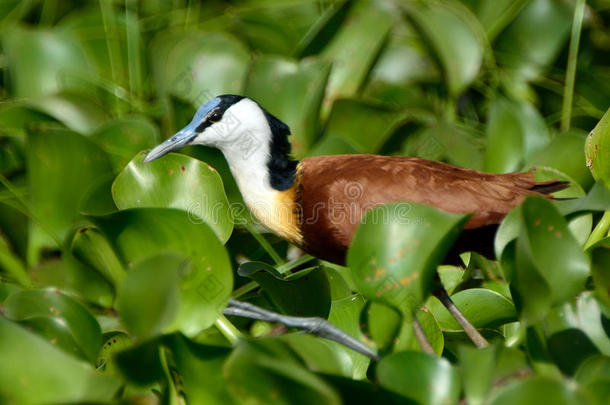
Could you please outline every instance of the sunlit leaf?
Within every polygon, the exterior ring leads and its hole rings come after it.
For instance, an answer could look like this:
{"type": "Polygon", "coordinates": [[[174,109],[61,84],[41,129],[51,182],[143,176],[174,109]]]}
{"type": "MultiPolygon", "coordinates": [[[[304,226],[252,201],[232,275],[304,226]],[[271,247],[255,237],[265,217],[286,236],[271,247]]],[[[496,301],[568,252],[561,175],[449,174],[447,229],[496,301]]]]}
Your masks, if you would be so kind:
{"type": "Polygon", "coordinates": [[[589,134],[585,144],[586,164],[596,180],[601,180],[610,185],[610,108],[604,115],[595,128],[589,134]]]}
{"type": "Polygon", "coordinates": [[[442,212],[428,206],[411,203],[394,203],[369,210],[357,230],[347,255],[347,262],[353,273],[354,280],[360,293],[369,299],[381,301],[405,311],[409,312],[420,306],[432,290],[435,270],[457,236],[468,216],[456,215],[442,212]]]}

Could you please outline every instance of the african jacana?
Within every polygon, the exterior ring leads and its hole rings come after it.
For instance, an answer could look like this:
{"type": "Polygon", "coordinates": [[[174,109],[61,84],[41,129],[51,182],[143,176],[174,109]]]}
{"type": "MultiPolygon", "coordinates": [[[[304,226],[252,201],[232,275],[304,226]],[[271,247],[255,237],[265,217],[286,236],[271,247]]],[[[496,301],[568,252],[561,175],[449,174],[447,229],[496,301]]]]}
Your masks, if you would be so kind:
{"type": "Polygon", "coordinates": [[[341,264],[356,228],[366,210],[381,204],[399,201],[423,203],[451,213],[473,213],[466,224],[465,229],[483,228],[500,222],[508,212],[518,205],[529,195],[544,195],[567,187],[567,183],[557,181],[535,182],[533,173],[489,174],[413,157],[358,154],[309,157],[297,162],[290,156],[289,127],[250,98],[234,95],[222,95],[212,99],[199,108],[190,124],[149,152],[144,161],[149,162],[185,145],[207,145],[220,149],[225,157],[246,204],[260,222],[270,230],[319,258],[341,264]]]}

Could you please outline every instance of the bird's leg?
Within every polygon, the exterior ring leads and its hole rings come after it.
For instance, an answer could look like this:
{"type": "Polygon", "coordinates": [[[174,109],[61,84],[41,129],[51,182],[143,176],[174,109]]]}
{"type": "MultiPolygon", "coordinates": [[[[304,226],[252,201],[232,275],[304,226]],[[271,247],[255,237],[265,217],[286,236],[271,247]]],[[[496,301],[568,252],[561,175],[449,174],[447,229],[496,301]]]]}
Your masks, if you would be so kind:
{"type": "Polygon", "coordinates": [[[413,326],[414,334],[419,345],[423,352],[430,354],[435,354],[434,350],[429,341],[423,329],[415,315],[413,318],[413,326]]]}
{"type": "Polygon", "coordinates": [[[472,341],[478,348],[483,348],[489,346],[489,343],[465,317],[459,309],[451,299],[445,288],[441,285],[435,292],[435,296],[440,300],[450,313],[452,316],[462,327],[464,331],[472,341]]]}
{"type": "Polygon", "coordinates": [[[263,309],[252,304],[231,299],[228,307],[222,312],[226,315],[238,316],[270,322],[276,322],[292,328],[299,329],[326,339],[332,340],[350,348],[370,358],[377,361],[379,358],[373,350],[323,318],[315,317],[299,317],[283,315],[263,309]]]}

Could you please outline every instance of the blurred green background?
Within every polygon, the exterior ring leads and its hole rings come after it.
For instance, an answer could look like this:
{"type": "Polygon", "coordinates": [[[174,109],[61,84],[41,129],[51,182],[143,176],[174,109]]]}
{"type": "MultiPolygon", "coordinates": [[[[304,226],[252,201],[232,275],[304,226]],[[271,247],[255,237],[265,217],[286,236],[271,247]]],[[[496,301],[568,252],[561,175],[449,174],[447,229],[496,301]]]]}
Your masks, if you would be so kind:
{"type": "MultiPolygon", "coordinates": [[[[610,0],[543,0],[335,1],[283,0],[221,1],[173,0],[0,0],[0,403],[247,403],[251,404],[372,403],[473,403],[605,403],[610,393],[609,324],[610,242],[607,238],[607,196],[586,165],[591,166],[597,179],[610,181],[608,116],[593,139],[600,158],[585,156],[585,139],[610,106],[610,0]],[[220,152],[195,146],[143,167],[140,154],[184,126],[203,102],[224,92],[249,96],[291,126],[294,157],[346,153],[374,153],[423,157],[490,172],[512,172],[536,167],[539,180],[558,178],[572,183],[562,196],[592,196],[584,209],[556,209],[551,203],[534,200],[504,223],[495,242],[497,260],[472,254],[466,268],[440,266],[441,281],[470,319],[495,344],[480,352],[467,345],[463,332],[434,298],[416,302],[410,310],[392,308],[391,298],[372,303],[375,297],[349,269],[292,257],[287,244],[260,229],[246,213],[229,209],[242,200],[220,152]],[[231,294],[286,314],[323,316],[386,355],[379,365],[337,344],[251,322],[219,316],[231,294]],[[420,353],[407,320],[416,314],[440,358],[420,353]],[[564,244],[544,238],[527,225],[534,216],[571,235],[564,244]],[[234,344],[242,334],[254,336],[283,335],[234,344]],[[582,247],[587,240],[600,243],[585,254],[582,247]]],[[[440,247],[450,243],[444,236],[459,225],[443,217],[434,220],[449,227],[429,235],[440,247]]],[[[440,259],[427,263],[433,271],[440,259]]]]}

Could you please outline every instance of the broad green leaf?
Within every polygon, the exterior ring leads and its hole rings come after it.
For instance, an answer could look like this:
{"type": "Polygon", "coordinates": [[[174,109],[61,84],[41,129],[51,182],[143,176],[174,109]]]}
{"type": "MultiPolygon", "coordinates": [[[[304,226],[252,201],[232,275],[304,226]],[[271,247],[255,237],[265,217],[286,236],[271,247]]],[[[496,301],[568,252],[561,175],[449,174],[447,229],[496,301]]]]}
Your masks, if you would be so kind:
{"type": "Polygon", "coordinates": [[[34,404],[89,402],[103,402],[110,401],[119,387],[120,382],[113,377],[101,375],[94,370],[92,366],[84,361],[76,359],[35,334],[1,316],[0,318],[0,357],[2,361],[0,365],[0,397],[9,403],[34,404]]]}
{"type": "Polygon", "coordinates": [[[585,405],[590,403],[586,395],[576,386],[565,381],[558,380],[547,377],[534,377],[523,380],[519,380],[505,386],[493,395],[489,403],[491,405],[512,405],[516,404],[525,405],[537,405],[541,403],[550,403],[560,405],[585,405]]]}
{"type": "Polygon", "coordinates": [[[328,375],[323,375],[324,379],[332,384],[333,387],[339,392],[344,404],[373,404],[378,403],[386,405],[416,405],[418,402],[408,399],[391,391],[382,388],[375,384],[365,381],[359,381],[343,377],[328,375]]]}
{"type": "Polygon", "coordinates": [[[558,3],[553,0],[534,0],[529,2],[511,23],[496,39],[494,46],[494,52],[499,64],[512,70],[518,77],[529,81],[537,79],[541,74],[545,72],[558,55],[568,38],[572,21],[572,8],[568,4],[558,3]]]}
{"type": "Polygon", "coordinates": [[[589,274],[589,261],[582,251],[581,247],[571,234],[564,219],[549,200],[538,197],[527,197],[521,208],[521,224],[516,253],[517,265],[516,279],[513,283],[514,290],[518,293],[515,300],[522,317],[530,321],[534,321],[544,314],[551,303],[561,303],[581,291],[589,274]]]}
{"type": "Polygon", "coordinates": [[[53,237],[63,240],[74,227],[82,222],[79,211],[80,201],[92,184],[98,179],[112,170],[106,154],[90,140],[78,134],[62,129],[35,130],[28,134],[27,163],[28,188],[32,207],[32,213],[44,226],[37,224],[31,227],[27,261],[30,266],[37,262],[40,249],[44,247],[54,247],[56,243],[47,232],[51,232],[53,237]]]}
{"type": "Polygon", "coordinates": [[[0,107],[0,129],[4,135],[6,134],[21,138],[25,136],[25,131],[28,126],[34,126],[47,122],[57,122],[54,118],[44,113],[33,108],[25,101],[21,102],[3,103],[0,107]]]}
{"type": "Polygon", "coordinates": [[[416,401],[421,404],[438,405],[450,405],[458,402],[460,391],[460,380],[458,371],[445,359],[423,353],[406,351],[396,353],[382,359],[376,368],[376,378],[381,386],[416,401]]]}
{"type": "Polygon", "coordinates": [[[171,253],[151,255],[134,265],[130,270],[118,291],[117,299],[119,312],[124,324],[136,337],[139,341],[143,341],[168,329],[176,317],[180,304],[179,283],[180,275],[190,270],[188,260],[184,256],[171,253]]]}
{"type": "Polygon", "coordinates": [[[220,177],[212,167],[205,163],[187,156],[172,153],[158,160],[148,163],[142,163],[143,154],[138,154],[117,177],[112,186],[112,193],[116,204],[119,209],[142,207],[177,208],[186,212],[190,220],[195,224],[204,222],[212,228],[221,241],[226,242],[231,234],[233,227],[232,217],[220,177]]]}
{"type": "Polygon", "coordinates": [[[300,364],[289,349],[277,339],[267,339],[259,341],[242,342],[233,350],[223,367],[223,374],[228,384],[230,392],[238,403],[275,405],[276,404],[307,405],[314,404],[340,404],[341,402],[335,390],[321,378],[310,372],[300,364]]]}
{"type": "Polygon", "coordinates": [[[462,383],[468,404],[473,405],[483,404],[492,385],[498,354],[501,348],[497,346],[492,346],[484,348],[477,348],[463,345],[459,349],[460,368],[462,379],[462,383]]]}
{"type": "Polygon", "coordinates": [[[305,269],[298,272],[286,275],[281,275],[271,266],[258,262],[248,262],[241,265],[238,271],[239,276],[248,277],[256,281],[262,286],[264,295],[285,314],[296,316],[316,316],[324,318],[328,316],[331,304],[330,287],[326,274],[322,268],[305,269]]]}
{"type": "MultiPolygon", "coordinates": [[[[336,346],[330,341],[306,334],[294,333],[281,336],[281,340],[287,343],[303,360],[308,369],[314,372],[355,378],[351,374],[353,367],[352,360],[346,350],[340,346],[336,346]]],[[[359,378],[363,378],[362,374],[359,378]]]]}
{"type": "Polygon", "coordinates": [[[101,233],[98,229],[91,227],[86,227],[81,229],[76,233],[72,242],[71,250],[74,257],[95,269],[108,281],[115,287],[119,285],[125,276],[125,270],[123,266],[109,242],[101,233]]]}
{"type": "Polygon", "coordinates": [[[574,377],[577,382],[592,396],[594,400],[592,403],[598,405],[602,405],[606,403],[608,398],[610,395],[610,358],[599,355],[597,356],[593,356],[583,362],[577,371],[574,377]]]}
{"type": "Polygon", "coordinates": [[[398,308],[402,311],[411,312],[420,306],[430,293],[433,287],[433,280],[436,269],[458,235],[468,216],[445,213],[428,206],[412,203],[393,203],[369,210],[358,227],[347,255],[347,261],[359,292],[366,298],[380,301],[398,308]]]}
{"type": "Polygon", "coordinates": [[[87,58],[74,37],[67,32],[57,29],[37,29],[14,27],[3,36],[2,42],[13,88],[13,95],[18,98],[29,98],[36,99],[42,96],[52,94],[64,89],[79,89],[83,82],[74,81],[74,77],[90,75],[93,67],[89,64],[87,58]]]}
{"type": "Polygon", "coordinates": [[[273,0],[265,3],[260,3],[264,7],[246,7],[232,19],[231,31],[238,35],[252,48],[266,54],[289,55],[296,53],[295,46],[307,32],[311,25],[315,22],[321,11],[317,4],[310,2],[293,3],[288,6],[273,0]]]}
{"type": "Polygon", "coordinates": [[[173,209],[151,208],[139,208],[121,211],[109,215],[90,218],[108,238],[128,269],[132,268],[136,263],[160,251],[171,251],[182,254],[191,260],[190,271],[180,274],[179,287],[180,304],[177,317],[165,330],[179,330],[189,337],[195,335],[212,324],[224,308],[232,291],[233,277],[227,252],[210,227],[203,223],[194,223],[184,211],[173,209]]]}
{"type": "Polygon", "coordinates": [[[404,14],[414,25],[428,44],[431,51],[440,63],[445,77],[446,85],[451,95],[455,97],[468,87],[478,74],[483,58],[483,40],[481,27],[474,26],[475,19],[466,17],[468,10],[459,8],[457,3],[450,7],[446,3],[440,2],[431,3],[419,2],[405,8],[404,14]]]}
{"type": "Polygon", "coordinates": [[[380,351],[384,350],[394,343],[394,341],[400,331],[402,323],[408,324],[408,322],[403,321],[403,317],[401,313],[394,308],[377,302],[370,302],[367,306],[363,317],[365,322],[366,330],[369,336],[376,344],[380,351]]]}
{"type": "Polygon", "coordinates": [[[171,350],[182,385],[189,403],[198,404],[217,404],[222,405],[234,403],[228,391],[227,383],[220,372],[227,357],[232,352],[229,348],[199,344],[192,341],[179,334],[167,336],[165,343],[171,350]]]}
{"type": "Polygon", "coordinates": [[[98,352],[101,345],[101,330],[95,318],[80,304],[58,290],[49,288],[41,290],[25,290],[11,295],[3,303],[3,313],[9,319],[24,322],[45,337],[53,344],[57,341],[56,334],[61,341],[63,336],[68,335],[72,338],[71,342],[67,339],[59,343],[68,343],[64,346],[58,345],[61,349],[88,361],[93,364],[97,358],[98,352]],[[38,329],[39,326],[44,328],[42,330],[38,329]]]}
{"type": "MultiPolygon", "coordinates": [[[[442,354],[445,346],[445,340],[444,335],[440,328],[438,323],[431,312],[424,306],[423,306],[415,312],[416,317],[434,352],[439,356],[442,354]]],[[[405,316],[402,322],[400,331],[395,340],[392,349],[393,353],[407,350],[420,352],[422,350],[414,333],[412,317],[405,316]]]]}
{"type": "Polygon", "coordinates": [[[608,237],[599,242],[591,248],[592,274],[595,286],[596,295],[602,305],[602,311],[604,312],[605,316],[610,318],[610,237],[608,237]]]}
{"type": "Polygon", "coordinates": [[[120,371],[121,375],[125,376],[130,383],[137,386],[148,387],[163,378],[164,372],[160,355],[160,347],[163,342],[164,338],[160,337],[149,340],[123,350],[119,351],[113,355],[114,364],[120,371]]]}
{"type": "Polygon", "coordinates": [[[547,147],[532,155],[528,160],[524,168],[528,168],[540,166],[547,166],[558,170],[577,181],[583,188],[587,189],[595,182],[586,166],[586,161],[584,149],[585,143],[585,136],[575,132],[557,135],[547,147]]]}
{"type": "Polygon", "coordinates": [[[229,93],[234,94],[241,92],[249,59],[249,54],[243,45],[232,37],[222,33],[209,33],[194,31],[176,31],[170,32],[166,31],[158,35],[152,43],[152,65],[153,77],[156,88],[161,95],[167,95],[171,94],[189,102],[196,108],[217,95],[229,93]]]}
{"type": "Polygon", "coordinates": [[[501,97],[491,102],[486,131],[488,140],[485,157],[485,171],[503,173],[517,171],[523,166],[523,161],[537,151],[545,147],[550,141],[545,122],[541,115],[531,104],[519,103],[501,97]]]}
{"type": "Polygon", "coordinates": [[[393,24],[393,9],[385,3],[357,0],[349,9],[346,19],[332,39],[324,48],[321,53],[322,57],[333,62],[333,66],[324,100],[323,115],[326,115],[335,99],[357,95],[375,61],[376,56],[383,48],[388,34],[393,24]]]}
{"type": "MultiPolygon", "coordinates": [[[[359,341],[364,341],[364,336],[360,328],[360,315],[365,303],[363,298],[359,295],[353,295],[332,302],[328,321],[330,322],[359,341]]],[[[367,369],[370,363],[370,359],[362,354],[356,352],[336,342],[329,341],[328,343],[333,347],[336,352],[345,350],[351,359],[351,365],[349,377],[356,379],[362,379],[366,376],[367,369]]]]}
{"type": "MultiPolygon", "coordinates": [[[[497,292],[481,288],[472,288],[461,291],[451,296],[451,298],[467,319],[477,328],[494,328],[509,322],[517,321],[517,314],[514,305],[505,297],[497,292]]],[[[433,314],[441,329],[455,331],[463,329],[461,327],[437,298],[431,296],[426,305],[433,314]]]]}
{"type": "Polygon", "coordinates": [[[79,133],[88,135],[92,133],[108,120],[108,116],[103,106],[87,98],[77,94],[63,92],[34,99],[30,103],[34,109],[45,113],[63,124],[70,129],[79,133]]]}
{"type": "Polygon", "coordinates": [[[601,180],[607,184],[610,184],[610,110],[609,108],[596,126],[589,134],[586,141],[585,146],[586,164],[593,176],[597,180],[601,180]]]}
{"type": "Polygon", "coordinates": [[[293,137],[291,141],[292,150],[297,158],[303,157],[313,143],[319,131],[319,113],[330,69],[330,64],[313,59],[308,59],[298,62],[287,59],[267,56],[256,59],[249,71],[245,87],[244,94],[254,99],[268,111],[290,126],[293,137]]]}
{"type": "MultiPolygon", "coordinates": [[[[333,105],[322,140],[330,138],[339,138],[348,145],[353,145],[359,151],[363,153],[377,153],[396,128],[405,120],[406,116],[405,112],[390,110],[382,106],[351,99],[338,99],[333,105]]],[[[317,145],[313,152],[319,150],[317,145]]]]}
{"type": "Polygon", "coordinates": [[[118,171],[122,170],[139,151],[151,148],[159,143],[159,132],[157,128],[150,120],[137,116],[117,119],[110,121],[92,135],[92,139],[107,153],[115,170],[118,171]]]}
{"type": "Polygon", "coordinates": [[[70,293],[86,301],[98,306],[105,307],[111,307],[114,300],[114,293],[112,285],[94,269],[78,261],[68,251],[63,253],[61,257],[56,259],[48,259],[43,261],[37,266],[32,268],[29,272],[33,285],[40,288],[53,287],[65,292],[70,293]]]}
{"type": "Polygon", "coordinates": [[[478,137],[470,130],[462,126],[458,126],[445,123],[441,123],[423,129],[407,137],[402,147],[402,153],[408,156],[415,156],[431,160],[442,160],[455,165],[480,170],[483,168],[483,161],[482,140],[478,137]]]}

